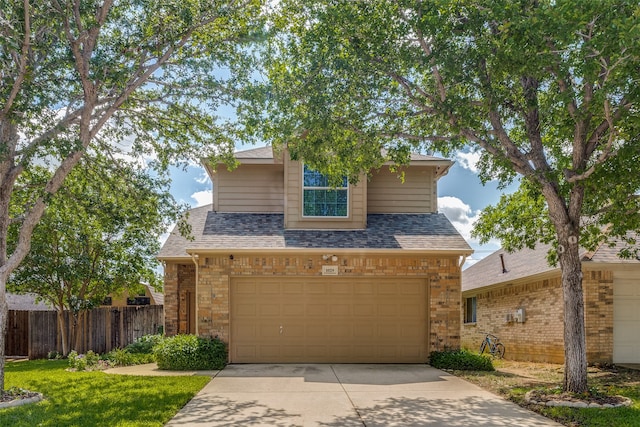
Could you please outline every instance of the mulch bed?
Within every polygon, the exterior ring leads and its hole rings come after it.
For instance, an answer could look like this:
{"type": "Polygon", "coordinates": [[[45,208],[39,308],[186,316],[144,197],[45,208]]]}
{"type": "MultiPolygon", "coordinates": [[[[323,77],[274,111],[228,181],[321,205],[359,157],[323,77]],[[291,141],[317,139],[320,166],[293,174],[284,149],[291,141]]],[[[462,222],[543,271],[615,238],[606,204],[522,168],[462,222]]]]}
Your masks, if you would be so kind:
{"type": "Polygon", "coordinates": [[[543,389],[538,390],[531,390],[528,394],[529,400],[537,402],[539,404],[545,404],[548,402],[556,402],[561,403],[570,402],[590,404],[596,404],[605,407],[616,407],[625,405],[629,403],[629,399],[621,396],[612,396],[595,394],[581,395],[577,395],[565,392],[561,393],[555,393],[549,392],[543,389]]]}
{"type": "Polygon", "coordinates": [[[0,403],[12,402],[12,401],[25,399],[39,396],[39,393],[13,387],[15,388],[10,389],[2,391],[0,394],[0,403]]]}

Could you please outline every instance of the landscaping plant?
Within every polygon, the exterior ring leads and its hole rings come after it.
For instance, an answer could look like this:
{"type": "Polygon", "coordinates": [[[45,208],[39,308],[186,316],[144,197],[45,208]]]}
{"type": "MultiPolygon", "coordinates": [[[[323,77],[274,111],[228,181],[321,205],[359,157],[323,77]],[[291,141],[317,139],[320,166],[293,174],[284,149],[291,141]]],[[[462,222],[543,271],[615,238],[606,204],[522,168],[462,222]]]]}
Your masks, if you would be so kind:
{"type": "Polygon", "coordinates": [[[154,353],[159,369],[172,370],[211,370],[224,368],[227,362],[227,348],[225,343],[217,338],[203,338],[192,335],[177,335],[165,339],[154,347],[154,353]]]}
{"type": "Polygon", "coordinates": [[[83,354],[79,354],[74,350],[69,353],[68,358],[69,367],[73,370],[78,371],[85,371],[102,370],[112,366],[107,361],[100,359],[100,355],[90,350],[83,354]]]}
{"type": "Polygon", "coordinates": [[[480,355],[464,349],[459,350],[433,351],[430,355],[430,365],[439,369],[463,370],[486,371],[495,371],[491,358],[486,355],[480,355]]]}

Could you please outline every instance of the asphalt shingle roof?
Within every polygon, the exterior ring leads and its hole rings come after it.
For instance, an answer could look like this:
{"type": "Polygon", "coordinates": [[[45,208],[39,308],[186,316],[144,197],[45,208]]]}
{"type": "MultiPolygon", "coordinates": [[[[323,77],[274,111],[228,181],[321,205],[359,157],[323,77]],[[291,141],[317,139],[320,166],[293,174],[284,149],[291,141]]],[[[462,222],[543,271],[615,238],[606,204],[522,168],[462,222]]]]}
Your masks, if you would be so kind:
{"type": "Polygon", "coordinates": [[[260,147],[252,149],[235,152],[234,155],[237,159],[273,159],[273,150],[271,146],[263,146],[265,147],[260,147]]]}
{"type": "Polygon", "coordinates": [[[534,250],[526,248],[513,253],[509,253],[505,250],[501,249],[489,255],[466,269],[462,273],[462,291],[466,291],[496,284],[515,280],[520,278],[529,276],[554,270],[556,268],[549,266],[546,256],[550,246],[548,245],[539,244],[534,250]],[[503,273],[500,255],[504,256],[504,264],[506,272],[503,273]]]}
{"type": "Polygon", "coordinates": [[[16,294],[7,292],[6,297],[9,310],[26,311],[45,311],[54,310],[42,301],[36,302],[37,296],[38,295],[30,293],[24,294],[16,294]]]}
{"type": "MultiPolygon", "coordinates": [[[[559,269],[559,267],[553,267],[549,265],[546,257],[551,245],[545,244],[538,244],[535,249],[525,248],[511,254],[502,249],[491,254],[463,271],[462,276],[462,291],[467,291],[493,285],[510,282],[518,279],[559,269]],[[504,258],[506,272],[502,273],[502,262],[500,258],[501,253],[504,258]]],[[[617,254],[624,247],[624,243],[618,241],[611,247],[607,244],[602,244],[593,252],[581,251],[581,258],[585,266],[588,262],[610,263],[639,263],[638,259],[622,259],[617,254]]]]}
{"type": "MultiPolygon", "coordinates": [[[[239,160],[246,159],[273,159],[273,148],[270,146],[265,146],[256,148],[234,152],[234,156],[239,160]]],[[[421,154],[417,153],[410,153],[410,161],[437,161],[448,160],[443,158],[434,156],[421,154]]],[[[386,154],[386,151],[383,151],[383,154],[386,154]]]]}
{"type": "Polygon", "coordinates": [[[186,250],[227,249],[351,249],[355,248],[367,249],[457,251],[461,253],[471,253],[471,248],[444,215],[436,213],[420,214],[370,214],[367,218],[367,228],[362,230],[296,230],[284,229],[284,214],[215,213],[198,208],[198,212],[192,211],[194,242],[172,233],[159,254],[160,258],[188,256],[186,250]]]}

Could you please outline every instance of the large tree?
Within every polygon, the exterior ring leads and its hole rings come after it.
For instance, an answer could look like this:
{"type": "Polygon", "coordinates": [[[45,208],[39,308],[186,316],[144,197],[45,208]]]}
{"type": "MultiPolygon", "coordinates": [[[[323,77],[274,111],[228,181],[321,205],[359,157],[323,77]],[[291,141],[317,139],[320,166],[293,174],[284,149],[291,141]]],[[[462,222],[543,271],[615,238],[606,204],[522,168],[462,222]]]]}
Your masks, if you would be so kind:
{"type": "Polygon", "coordinates": [[[380,165],[388,158],[405,163],[411,149],[435,150],[445,154],[464,147],[481,152],[481,178],[508,184],[519,176],[521,188],[485,214],[478,232],[484,237],[499,236],[508,250],[534,246],[540,240],[556,244],[554,254],[561,268],[564,304],[565,390],[579,392],[587,391],[587,368],[580,245],[586,248],[617,237],[628,240],[627,254],[634,252],[631,232],[640,229],[640,208],[636,194],[640,188],[640,175],[636,171],[640,157],[639,124],[640,8],[636,2],[589,0],[579,2],[560,0],[360,1],[346,0],[282,0],[274,17],[274,29],[281,31],[264,51],[271,84],[265,92],[268,108],[259,132],[275,144],[287,144],[293,156],[303,158],[326,173],[347,174],[355,181],[358,173],[380,165]]]}
{"type": "Polygon", "coordinates": [[[53,194],[59,190],[65,178],[90,147],[96,152],[113,154],[120,141],[129,141],[128,156],[153,156],[155,166],[163,167],[178,158],[228,154],[233,151],[233,129],[215,118],[216,110],[235,94],[239,83],[250,76],[248,41],[261,29],[260,19],[262,11],[260,0],[42,0],[0,0],[0,155],[0,391],[4,388],[4,347],[7,307],[5,295],[7,279],[28,254],[32,234],[53,194]],[[52,173],[50,178],[40,186],[17,218],[10,214],[11,202],[20,174],[43,162],[52,173]],[[8,247],[8,231],[13,224],[19,227],[15,246],[8,247]]]}
{"type": "MultiPolygon", "coordinates": [[[[78,350],[81,330],[77,326],[82,315],[88,310],[99,305],[110,294],[120,294],[126,291],[133,295],[139,293],[144,283],[159,289],[160,281],[156,271],[160,237],[171,223],[177,221],[182,210],[169,193],[167,180],[151,176],[143,167],[120,159],[117,163],[98,155],[94,157],[85,157],[71,172],[60,189],[51,199],[48,207],[34,231],[31,240],[31,251],[10,277],[8,289],[18,293],[33,293],[56,310],[64,356],[72,349],[78,350]],[[70,314],[68,333],[66,313],[70,314]]],[[[26,171],[17,181],[20,186],[12,201],[12,212],[18,217],[23,207],[33,198],[32,191],[48,180],[51,174],[48,169],[41,167],[26,171]]],[[[11,227],[9,249],[15,245],[18,227],[11,227]]]]}

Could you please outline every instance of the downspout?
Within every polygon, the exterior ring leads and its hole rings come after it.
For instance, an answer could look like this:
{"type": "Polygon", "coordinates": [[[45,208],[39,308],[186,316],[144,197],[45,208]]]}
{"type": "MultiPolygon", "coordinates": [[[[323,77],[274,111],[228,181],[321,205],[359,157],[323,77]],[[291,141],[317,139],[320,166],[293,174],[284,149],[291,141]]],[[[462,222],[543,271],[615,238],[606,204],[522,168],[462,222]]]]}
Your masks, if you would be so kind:
{"type": "Polygon", "coordinates": [[[195,282],[194,286],[195,298],[195,306],[194,310],[195,322],[195,336],[199,336],[198,308],[198,293],[199,271],[198,254],[191,254],[191,258],[195,265],[195,282]]]}
{"type": "Polygon", "coordinates": [[[459,260],[459,262],[458,267],[462,267],[466,261],[467,257],[467,255],[462,255],[459,260]]]}

